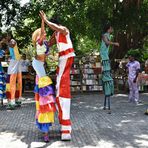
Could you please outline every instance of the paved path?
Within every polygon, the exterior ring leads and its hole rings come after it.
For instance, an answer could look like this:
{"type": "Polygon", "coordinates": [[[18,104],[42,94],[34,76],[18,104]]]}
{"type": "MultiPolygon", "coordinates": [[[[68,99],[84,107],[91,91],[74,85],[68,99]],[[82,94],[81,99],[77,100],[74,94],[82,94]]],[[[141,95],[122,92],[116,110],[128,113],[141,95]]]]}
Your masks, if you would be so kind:
{"type": "Polygon", "coordinates": [[[112,99],[112,114],[107,114],[107,112],[102,109],[103,99],[103,95],[93,94],[89,94],[75,95],[73,96],[71,112],[71,117],[73,124],[73,128],[72,141],[68,142],[64,142],[60,141],[60,135],[59,130],[60,128],[56,117],[56,123],[55,123],[50,133],[50,137],[51,141],[47,144],[42,141],[42,134],[38,130],[34,124],[35,106],[33,99],[33,96],[25,100],[21,108],[13,111],[7,111],[4,107],[0,107],[0,148],[56,148],[61,147],[70,148],[76,147],[89,148],[93,147],[102,148],[148,148],[148,116],[144,115],[144,111],[148,105],[148,94],[141,94],[140,96],[143,103],[137,106],[133,104],[127,102],[127,95],[120,94],[116,95],[112,99]]]}

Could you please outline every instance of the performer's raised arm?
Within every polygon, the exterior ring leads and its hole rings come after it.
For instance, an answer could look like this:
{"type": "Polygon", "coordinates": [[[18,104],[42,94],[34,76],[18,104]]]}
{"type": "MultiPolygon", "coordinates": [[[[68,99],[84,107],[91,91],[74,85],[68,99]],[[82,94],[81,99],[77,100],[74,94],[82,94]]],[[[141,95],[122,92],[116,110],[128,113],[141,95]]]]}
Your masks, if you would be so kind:
{"type": "Polygon", "coordinates": [[[64,35],[68,34],[68,29],[65,27],[54,23],[47,20],[46,14],[42,11],[40,11],[40,16],[44,21],[51,29],[56,31],[59,32],[63,33],[64,35]]]}

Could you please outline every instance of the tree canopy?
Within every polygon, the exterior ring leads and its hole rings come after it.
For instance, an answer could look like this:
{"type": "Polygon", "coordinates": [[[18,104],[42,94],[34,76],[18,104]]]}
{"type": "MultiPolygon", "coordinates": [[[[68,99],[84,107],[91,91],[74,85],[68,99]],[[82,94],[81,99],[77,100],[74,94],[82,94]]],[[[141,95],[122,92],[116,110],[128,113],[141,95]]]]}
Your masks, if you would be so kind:
{"type": "MultiPolygon", "coordinates": [[[[148,40],[147,38],[148,34],[148,1],[146,0],[92,0],[43,0],[32,0],[28,3],[23,6],[20,5],[19,1],[15,0],[1,0],[0,4],[1,12],[1,17],[0,27],[5,26],[8,30],[13,28],[13,32],[15,36],[18,41],[20,47],[24,48],[31,45],[31,34],[36,28],[40,27],[41,21],[39,15],[38,15],[40,10],[44,10],[47,15],[49,19],[53,16],[58,15],[61,19],[63,25],[67,26],[70,30],[75,49],[78,54],[88,54],[94,50],[99,50],[99,44],[101,39],[102,29],[104,24],[109,21],[112,25],[114,29],[113,39],[120,42],[120,48],[112,48],[110,55],[112,59],[117,58],[122,58],[126,54],[129,49],[134,49],[145,50],[148,48],[147,44],[148,40]]],[[[52,31],[47,29],[49,35],[51,35],[52,31]]]]}

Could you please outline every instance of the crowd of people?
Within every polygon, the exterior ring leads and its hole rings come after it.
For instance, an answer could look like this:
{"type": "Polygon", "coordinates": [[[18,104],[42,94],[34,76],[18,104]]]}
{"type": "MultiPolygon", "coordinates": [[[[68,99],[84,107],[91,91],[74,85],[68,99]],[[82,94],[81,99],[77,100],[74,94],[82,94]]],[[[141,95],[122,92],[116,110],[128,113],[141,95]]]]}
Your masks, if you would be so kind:
{"type": "MultiPolygon", "coordinates": [[[[58,113],[58,116],[61,127],[61,140],[70,140],[72,128],[71,129],[70,110],[71,101],[70,82],[70,72],[74,59],[75,54],[72,43],[70,37],[70,33],[68,28],[61,25],[57,18],[54,18],[49,21],[42,10],[39,14],[41,19],[41,27],[34,31],[32,35],[32,41],[34,46],[36,50],[36,55],[32,62],[32,65],[36,73],[35,86],[34,93],[35,91],[36,111],[36,124],[40,131],[43,132],[43,138],[45,142],[49,142],[49,138],[48,133],[50,128],[54,122],[54,114],[57,109],[58,113]],[[58,51],[59,55],[57,72],[56,83],[56,91],[54,88],[53,83],[51,79],[46,73],[44,66],[47,57],[50,51],[50,48],[55,44],[57,44],[58,51]],[[46,36],[45,25],[54,32],[49,40],[47,42],[46,36]]],[[[17,43],[10,34],[7,33],[2,36],[0,40],[0,56],[1,62],[6,54],[9,54],[9,64],[7,72],[7,76],[5,76],[2,66],[0,64],[0,99],[7,98],[8,102],[7,108],[12,110],[21,105],[22,90],[22,74],[25,75],[28,71],[27,67],[31,64],[27,59],[26,61],[26,55],[22,55],[22,60],[17,45],[17,43]]],[[[112,42],[109,35],[113,32],[112,26],[108,24],[105,26],[100,50],[100,54],[102,61],[102,68],[103,66],[102,76],[103,88],[105,97],[104,104],[104,110],[106,110],[106,104],[108,100],[108,107],[109,113],[111,113],[110,100],[110,96],[114,95],[114,86],[113,79],[111,73],[111,69],[109,57],[109,45],[119,46],[119,42],[112,42]]],[[[134,59],[135,58],[130,54],[128,64],[126,65],[128,73],[128,80],[130,92],[129,97],[129,102],[139,103],[139,95],[137,79],[140,71],[140,63],[134,59]]],[[[23,88],[25,87],[23,84],[23,88]]]]}

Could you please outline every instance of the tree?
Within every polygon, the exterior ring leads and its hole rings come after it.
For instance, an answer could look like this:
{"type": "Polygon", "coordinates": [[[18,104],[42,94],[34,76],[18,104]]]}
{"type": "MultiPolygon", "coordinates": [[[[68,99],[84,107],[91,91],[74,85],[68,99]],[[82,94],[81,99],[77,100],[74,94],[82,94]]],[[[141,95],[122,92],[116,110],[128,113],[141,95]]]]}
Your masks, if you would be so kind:
{"type": "MultiPolygon", "coordinates": [[[[13,17],[9,17],[9,21],[16,23],[7,23],[15,27],[15,33],[14,31],[16,37],[19,42],[19,46],[22,48],[31,44],[31,34],[36,28],[40,27],[40,23],[39,10],[44,10],[50,19],[54,15],[60,16],[63,25],[67,26],[70,30],[72,37],[74,45],[75,50],[79,53],[83,54],[88,53],[93,51],[89,49],[95,49],[100,43],[103,25],[108,21],[112,23],[114,30],[114,40],[118,40],[121,46],[117,49],[113,47],[111,51],[111,59],[122,58],[126,53],[130,49],[142,49],[144,44],[144,39],[148,33],[147,25],[148,15],[148,0],[123,0],[121,3],[120,0],[92,0],[94,1],[88,0],[43,0],[38,0],[30,1],[30,3],[22,7],[18,3],[19,2],[14,0],[8,1],[8,0],[4,3],[12,4],[17,3],[15,9],[13,7],[13,12],[18,7],[19,13],[12,13],[13,17]],[[11,18],[18,17],[15,21],[11,18]]],[[[47,29],[49,36],[52,32],[51,30],[47,29]]],[[[10,8],[5,6],[5,7],[1,4],[2,7],[9,10],[10,8]]]]}

